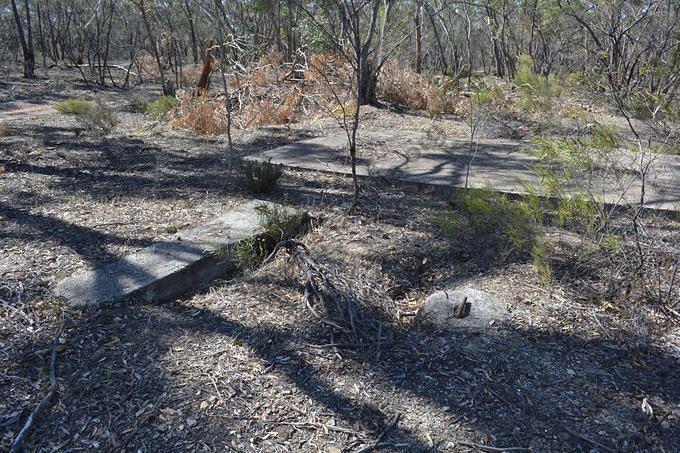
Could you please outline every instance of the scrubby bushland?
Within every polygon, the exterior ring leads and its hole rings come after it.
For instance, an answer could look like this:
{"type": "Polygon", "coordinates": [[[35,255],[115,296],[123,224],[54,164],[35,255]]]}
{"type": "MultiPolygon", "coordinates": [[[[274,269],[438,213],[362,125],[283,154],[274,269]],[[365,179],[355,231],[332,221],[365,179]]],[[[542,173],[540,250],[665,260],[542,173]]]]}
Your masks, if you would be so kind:
{"type": "Polygon", "coordinates": [[[521,95],[520,106],[525,110],[532,112],[550,112],[553,106],[553,100],[559,96],[561,92],[558,81],[554,75],[542,76],[534,72],[534,61],[529,55],[522,55],[519,59],[519,67],[514,78],[514,82],[518,88],[521,95]]]}
{"type": "Polygon", "coordinates": [[[393,62],[387,62],[380,74],[378,84],[378,91],[380,99],[398,104],[413,110],[424,110],[431,114],[452,113],[456,112],[462,102],[457,87],[456,81],[452,78],[444,76],[429,80],[422,75],[415,72],[410,67],[393,62]]]}
{"type": "Polygon", "coordinates": [[[456,193],[450,201],[451,208],[447,211],[435,215],[435,221],[459,249],[466,249],[473,254],[486,254],[485,259],[488,264],[501,264],[511,261],[532,259],[541,278],[549,278],[550,270],[550,262],[547,249],[543,241],[543,216],[541,207],[536,197],[525,197],[514,201],[505,195],[489,189],[470,189],[456,193]]]}
{"type": "Polygon", "coordinates": [[[239,70],[225,75],[228,91],[232,100],[230,104],[225,102],[224,94],[210,96],[208,92],[197,96],[192,93],[185,92],[179,93],[179,103],[175,109],[170,112],[170,125],[209,135],[225,134],[227,130],[227,105],[231,105],[232,128],[236,130],[269,125],[289,124],[307,109],[317,111],[309,100],[304,107],[302,92],[308,86],[290,78],[293,65],[284,62],[282,53],[272,51],[262,56],[258,61],[248,65],[240,65],[239,70]]]}
{"type": "Polygon", "coordinates": [[[118,121],[115,113],[111,108],[107,106],[101,98],[96,98],[94,102],[77,99],[68,99],[55,105],[55,109],[63,114],[73,115],[78,123],[88,130],[99,136],[103,136],[109,134],[118,123],[118,121]]]}
{"type": "MultiPolygon", "coordinates": [[[[239,69],[225,75],[232,108],[233,130],[240,130],[252,127],[287,124],[304,119],[332,115],[342,120],[350,117],[354,110],[355,103],[353,95],[355,89],[351,67],[343,56],[324,53],[309,55],[302,64],[287,64],[281,52],[272,51],[263,55],[258,61],[248,65],[238,65],[239,69]],[[299,79],[293,77],[297,71],[299,79]]],[[[378,89],[381,99],[415,110],[425,110],[431,114],[454,113],[461,107],[462,102],[453,79],[445,77],[429,80],[409,68],[387,63],[380,75],[378,89]]],[[[170,112],[170,125],[209,135],[226,134],[227,122],[227,104],[222,93],[212,96],[207,93],[197,96],[188,92],[180,92],[178,106],[170,112]]]]}
{"type": "Polygon", "coordinates": [[[552,212],[553,223],[557,226],[578,233],[586,246],[570,251],[572,265],[588,263],[597,277],[591,289],[605,298],[632,297],[666,304],[679,293],[675,276],[680,265],[678,254],[680,243],[655,227],[655,216],[661,216],[645,209],[645,194],[650,162],[644,150],[637,156],[621,146],[621,140],[611,128],[596,124],[579,136],[565,139],[535,139],[536,155],[540,158],[536,170],[543,180],[543,193],[554,201],[552,212]],[[606,201],[602,194],[606,191],[612,192],[616,195],[606,201]],[[632,170],[629,166],[632,161],[643,164],[632,170]]]}
{"type": "Polygon", "coordinates": [[[648,167],[643,167],[641,175],[627,167],[626,157],[635,157],[633,153],[621,148],[620,138],[609,128],[596,123],[574,137],[562,139],[535,138],[535,153],[538,159],[535,170],[542,178],[541,188],[524,185],[528,195],[512,199],[490,190],[469,190],[458,194],[451,202],[451,210],[435,215],[435,220],[458,249],[488,257],[491,265],[512,261],[531,262],[539,281],[555,281],[588,298],[613,302],[627,309],[634,309],[641,302],[653,302],[670,311],[680,295],[677,276],[680,265],[678,258],[680,243],[677,236],[658,227],[668,223],[658,218],[671,214],[657,213],[644,209],[644,183],[648,167]],[[606,201],[603,196],[605,192],[611,195],[606,201]]]}

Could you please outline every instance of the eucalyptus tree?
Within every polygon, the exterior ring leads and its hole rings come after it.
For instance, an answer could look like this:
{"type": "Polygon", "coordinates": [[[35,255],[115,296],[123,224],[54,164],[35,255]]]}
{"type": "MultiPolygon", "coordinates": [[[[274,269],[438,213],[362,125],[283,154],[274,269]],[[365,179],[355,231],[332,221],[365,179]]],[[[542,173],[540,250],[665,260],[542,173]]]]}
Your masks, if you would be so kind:
{"type": "Polygon", "coordinates": [[[23,6],[24,6],[25,24],[21,17],[16,0],[11,0],[11,4],[16,27],[23,54],[24,63],[23,64],[23,73],[25,78],[31,79],[35,77],[35,56],[34,52],[30,4],[29,0],[25,0],[23,6]]]}

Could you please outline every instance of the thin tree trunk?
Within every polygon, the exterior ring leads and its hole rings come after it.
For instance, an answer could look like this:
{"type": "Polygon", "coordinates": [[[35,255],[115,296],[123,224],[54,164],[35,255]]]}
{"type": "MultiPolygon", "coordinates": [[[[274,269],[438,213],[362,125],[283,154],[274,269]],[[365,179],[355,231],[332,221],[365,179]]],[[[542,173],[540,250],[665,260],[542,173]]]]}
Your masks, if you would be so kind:
{"type": "Polygon", "coordinates": [[[30,10],[29,0],[25,0],[27,37],[24,33],[23,27],[16,2],[16,0],[12,0],[11,3],[14,17],[22,49],[24,61],[24,77],[28,79],[34,79],[35,61],[33,50],[33,46],[31,29],[30,10]]]}
{"type": "Polygon", "coordinates": [[[419,1],[416,4],[416,10],[414,19],[416,31],[415,54],[415,72],[419,75],[422,71],[422,40],[423,36],[422,32],[422,28],[421,11],[422,7],[419,1]]]}
{"type": "Polygon", "coordinates": [[[160,54],[157,43],[151,30],[151,28],[144,3],[144,0],[140,0],[135,3],[139,10],[142,16],[142,19],[146,29],[148,38],[150,42],[152,51],[156,60],[162,83],[162,87],[163,95],[174,95],[174,91],[169,89],[170,84],[166,83],[166,77],[161,60],[160,54]]]}
{"type": "Polygon", "coordinates": [[[38,18],[38,30],[40,41],[40,47],[42,60],[43,64],[43,68],[46,70],[47,69],[46,58],[46,46],[45,39],[43,31],[42,22],[42,16],[39,1],[36,5],[38,18]]]}
{"type": "Polygon", "coordinates": [[[190,29],[190,34],[192,45],[192,52],[194,64],[197,65],[199,61],[199,52],[194,23],[193,16],[191,12],[191,7],[188,0],[184,1],[185,11],[187,16],[190,29]]]}
{"type": "Polygon", "coordinates": [[[30,66],[29,70],[30,74],[30,77],[25,75],[27,79],[28,78],[34,78],[35,66],[35,60],[33,40],[31,14],[29,0],[25,0],[26,18],[26,24],[27,40],[29,55],[29,62],[30,66]]]}

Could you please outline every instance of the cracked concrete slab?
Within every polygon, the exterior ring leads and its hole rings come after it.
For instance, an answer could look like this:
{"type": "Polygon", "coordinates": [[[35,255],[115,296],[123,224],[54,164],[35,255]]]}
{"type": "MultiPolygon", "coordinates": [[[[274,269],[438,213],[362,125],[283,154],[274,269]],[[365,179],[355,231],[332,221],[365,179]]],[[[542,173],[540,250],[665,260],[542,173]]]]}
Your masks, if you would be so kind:
{"type": "MultiPolygon", "coordinates": [[[[357,173],[361,176],[383,175],[396,179],[412,183],[460,188],[465,187],[466,170],[470,157],[468,141],[461,139],[438,142],[424,132],[412,131],[385,131],[359,130],[357,173]],[[371,146],[379,145],[388,151],[372,158],[366,157],[367,153],[362,153],[362,147],[371,146]]],[[[541,177],[530,168],[538,161],[529,151],[531,143],[524,141],[493,139],[479,140],[479,146],[471,167],[468,184],[472,188],[491,188],[500,192],[515,194],[526,194],[526,184],[541,187],[541,177]]],[[[346,135],[338,134],[301,141],[252,155],[248,159],[266,161],[294,168],[313,170],[349,175],[351,171],[346,135]]],[[[680,157],[669,155],[654,155],[646,185],[646,207],[665,210],[680,210],[680,157]]],[[[636,171],[638,154],[621,150],[617,160],[620,167],[628,169],[623,177],[622,187],[629,187],[623,198],[623,203],[636,204],[639,200],[640,178],[636,171]]],[[[602,194],[606,203],[620,203],[622,192],[604,185],[593,189],[596,194],[602,194]]]]}
{"type": "Polygon", "coordinates": [[[179,231],[170,241],[160,241],[109,265],[67,278],[59,283],[54,290],[55,295],[67,299],[72,306],[84,306],[118,302],[133,299],[139,299],[149,302],[160,302],[169,300],[227,274],[235,269],[236,264],[228,253],[220,252],[242,240],[263,233],[257,207],[263,205],[275,206],[271,203],[254,200],[236,206],[218,218],[198,226],[179,231]]]}

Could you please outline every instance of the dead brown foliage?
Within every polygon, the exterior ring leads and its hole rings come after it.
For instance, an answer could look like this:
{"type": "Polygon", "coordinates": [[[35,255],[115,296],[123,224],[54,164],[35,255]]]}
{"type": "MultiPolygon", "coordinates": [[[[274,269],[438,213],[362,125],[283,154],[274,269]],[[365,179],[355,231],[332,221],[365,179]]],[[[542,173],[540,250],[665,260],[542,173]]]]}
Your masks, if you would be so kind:
{"type": "MultiPolygon", "coordinates": [[[[263,55],[258,61],[248,65],[233,65],[238,69],[227,75],[232,107],[232,122],[234,131],[254,127],[289,124],[296,121],[328,115],[341,119],[353,111],[354,78],[351,65],[340,56],[327,53],[313,54],[297,63],[285,63],[281,52],[271,51],[263,55]]],[[[442,79],[438,82],[430,81],[408,68],[403,68],[393,63],[387,63],[380,76],[379,89],[381,98],[415,110],[425,110],[433,114],[458,112],[461,103],[458,95],[448,80],[442,79]]],[[[226,102],[223,94],[212,95],[190,96],[186,93],[179,93],[180,105],[170,113],[170,121],[173,126],[211,135],[224,133],[226,129],[226,102]]]]}
{"type": "Polygon", "coordinates": [[[225,133],[227,125],[226,112],[226,106],[223,98],[210,98],[206,96],[201,96],[195,97],[187,95],[179,94],[180,100],[179,105],[169,112],[168,116],[173,127],[190,130],[201,134],[212,135],[219,135],[225,133]]]}
{"type": "Polygon", "coordinates": [[[156,78],[160,77],[159,69],[155,60],[152,55],[142,55],[136,59],[135,64],[137,69],[140,74],[147,75],[152,78],[156,78]]]}
{"type": "Polygon", "coordinates": [[[425,110],[430,114],[456,113],[460,104],[460,97],[449,79],[442,78],[435,82],[428,80],[408,67],[401,66],[395,62],[390,61],[385,64],[380,74],[378,88],[380,98],[386,101],[396,103],[414,110],[425,110]]]}
{"type": "MultiPolygon", "coordinates": [[[[308,64],[292,64],[283,62],[282,52],[270,51],[258,61],[248,66],[239,66],[239,70],[227,75],[231,99],[233,126],[235,130],[272,125],[288,124],[305,117],[314,117],[340,110],[351,98],[350,84],[342,81],[348,76],[348,71],[337,58],[326,55],[312,55],[308,64]],[[296,72],[304,74],[304,79],[295,79],[296,72]]],[[[223,93],[211,97],[206,93],[196,97],[180,93],[180,105],[169,114],[171,125],[205,134],[215,135],[226,132],[226,100],[223,93]]]]}

